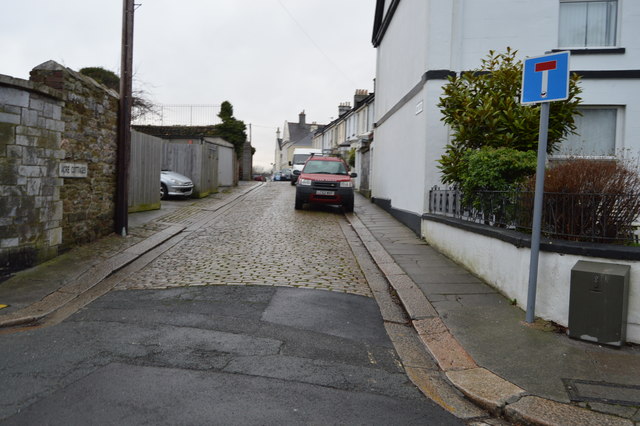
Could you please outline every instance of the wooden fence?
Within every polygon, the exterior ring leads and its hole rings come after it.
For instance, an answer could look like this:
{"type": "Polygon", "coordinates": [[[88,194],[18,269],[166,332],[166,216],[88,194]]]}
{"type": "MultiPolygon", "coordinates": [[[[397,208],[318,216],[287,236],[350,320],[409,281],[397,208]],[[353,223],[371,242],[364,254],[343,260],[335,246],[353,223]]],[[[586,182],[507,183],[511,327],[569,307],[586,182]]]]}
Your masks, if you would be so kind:
{"type": "Polygon", "coordinates": [[[129,176],[129,185],[128,208],[129,212],[146,211],[160,208],[160,178],[161,170],[171,170],[189,177],[194,183],[193,197],[205,197],[212,193],[217,192],[219,183],[218,163],[220,147],[214,143],[206,142],[198,143],[170,142],[132,130],[129,176]]]}
{"type": "Polygon", "coordinates": [[[162,169],[168,169],[184,175],[191,178],[194,184],[193,196],[200,198],[206,197],[213,192],[217,192],[218,182],[218,170],[217,166],[218,158],[218,152],[217,147],[213,144],[208,143],[196,144],[165,142],[163,146],[162,169]]]}
{"type": "Polygon", "coordinates": [[[132,131],[131,140],[131,152],[129,174],[128,211],[133,212],[151,210],[160,208],[160,177],[162,158],[162,149],[163,141],[159,138],[144,134],[136,131],[132,131]]]}

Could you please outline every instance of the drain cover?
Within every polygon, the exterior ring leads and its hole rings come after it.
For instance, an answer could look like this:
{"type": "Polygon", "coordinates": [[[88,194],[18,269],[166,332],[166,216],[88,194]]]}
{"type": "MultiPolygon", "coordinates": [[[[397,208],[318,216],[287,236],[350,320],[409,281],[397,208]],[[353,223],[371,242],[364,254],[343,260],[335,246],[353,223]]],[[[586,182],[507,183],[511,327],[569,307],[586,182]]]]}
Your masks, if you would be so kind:
{"type": "Polygon", "coordinates": [[[631,406],[640,406],[640,385],[629,385],[586,380],[568,379],[562,379],[571,401],[582,402],[597,402],[620,405],[631,406]]]}

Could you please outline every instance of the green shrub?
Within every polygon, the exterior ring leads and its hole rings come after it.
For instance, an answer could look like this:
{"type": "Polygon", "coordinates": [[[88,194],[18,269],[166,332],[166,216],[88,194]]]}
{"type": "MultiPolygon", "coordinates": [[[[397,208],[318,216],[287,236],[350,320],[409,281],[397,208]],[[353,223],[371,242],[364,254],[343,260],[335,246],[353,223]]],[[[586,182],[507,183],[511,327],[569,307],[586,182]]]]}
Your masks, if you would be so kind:
{"type": "Polygon", "coordinates": [[[348,155],[347,162],[350,167],[353,168],[355,167],[356,157],[356,149],[352,147],[348,153],[348,155]]]}
{"type": "Polygon", "coordinates": [[[460,189],[466,194],[481,190],[503,191],[512,189],[517,185],[525,182],[528,177],[535,173],[537,161],[537,153],[533,151],[519,151],[512,148],[495,148],[485,147],[478,150],[470,150],[465,153],[462,160],[464,166],[460,178],[460,189]]]}
{"type": "Polygon", "coordinates": [[[460,176],[460,188],[463,194],[463,203],[468,207],[484,213],[486,219],[491,217],[496,226],[505,226],[517,210],[509,200],[511,196],[498,194],[493,191],[517,192],[529,176],[535,173],[537,161],[537,153],[533,151],[519,151],[512,148],[493,148],[485,147],[478,150],[468,150],[462,158],[463,169],[460,176]]]}
{"type": "MultiPolygon", "coordinates": [[[[462,184],[468,166],[465,158],[468,152],[485,148],[510,148],[516,151],[536,151],[538,146],[540,105],[521,105],[519,101],[522,81],[522,62],[516,59],[517,51],[507,48],[506,53],[497,53],[491,50],[479,69],[449,78],[449,82],[443,87],[444,94],[440,99],[439,106],[443,115],[442,120],[451,127],[451,140],[439,162],[443,183],[457,185],[462,184]]],[[[581,100],[579,96],[581,90],[578,85],[579,78],[574,73],[570,80],[569,99],[551,104],[548,134],[548,153],[553,152],[560,141],[575,130],[574,115],[579,114],[577,108],[581,100]]]]}

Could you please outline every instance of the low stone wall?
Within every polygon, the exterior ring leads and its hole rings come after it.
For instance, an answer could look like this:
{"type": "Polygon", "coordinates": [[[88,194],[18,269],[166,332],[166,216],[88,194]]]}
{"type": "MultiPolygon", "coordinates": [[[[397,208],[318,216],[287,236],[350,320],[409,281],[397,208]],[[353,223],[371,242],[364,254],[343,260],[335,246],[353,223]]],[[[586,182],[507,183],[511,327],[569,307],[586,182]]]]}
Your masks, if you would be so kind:
{"type": "Polygon", "coordinates": [[[253,148],[250,142],[246,142],[243,147],[241,159],[240,157],[239,162],[239,179],[246,181],[252,181],[253,165],[253,148]]]}
{"type": "MultiPolygon", "coordinates": [[[[447,224],[445,220],[428,220],[422,220],[422,232],[427,242],[495,288],[508,298],[515,301],[519,307],[526,310],[527,300],[530,256],[529,241],[522,236],[518,239],[483,231],[481,225],[462,224],[458,226],[447,224]]],[[[640,252],[638,248],[614,247],[609,250],[603,245],[592,245],[592,247],[582,247],[577,243],[568,243],[563,246],[559,244],[543,244],[540,252],[535,313],[537,317],[552,321],[564,326],[568,325],[571,270],[579,260],[629,265],[631,266],[628,301],[627,326],[627,342],[640,343],[640,252]],[[561,246],[557,248],[548,247],[555,245],[561,246]]]]}

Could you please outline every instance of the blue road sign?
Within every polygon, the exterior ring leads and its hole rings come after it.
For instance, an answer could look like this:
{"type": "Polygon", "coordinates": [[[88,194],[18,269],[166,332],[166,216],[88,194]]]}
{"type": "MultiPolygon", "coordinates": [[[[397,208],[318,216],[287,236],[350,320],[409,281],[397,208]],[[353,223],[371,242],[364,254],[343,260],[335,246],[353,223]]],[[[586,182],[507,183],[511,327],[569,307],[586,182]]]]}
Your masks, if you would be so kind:
{"type": "Polygon", "coordinates": [[[566,100],[569,95],[569,62],[570,52],[560,52],[536,57],[528,58],[524,60],[522,85],[521,104],[528,104],[566,100]]]}

